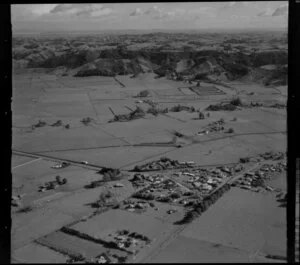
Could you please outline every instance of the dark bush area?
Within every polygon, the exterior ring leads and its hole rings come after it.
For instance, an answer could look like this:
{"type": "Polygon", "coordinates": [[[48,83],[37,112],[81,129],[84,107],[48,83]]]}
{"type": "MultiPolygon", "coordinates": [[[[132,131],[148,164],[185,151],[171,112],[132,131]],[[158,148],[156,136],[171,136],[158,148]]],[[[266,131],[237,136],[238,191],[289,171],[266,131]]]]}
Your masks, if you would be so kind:
{"type": "Polygon", "coordinates": [[[107,206],[115,206],[117,205],[115,201],[112,201],[113,193],[111,191],[107,190],[105,191],[104,191],[99,195],[99,199],[96,201],[89,204],[92,208],[99,208],[107,206]]]}
{"type": "Polygon", "coordinates": [[[92,122],[94,121],[92,118],[88,117],[84,118],[80,121],[86,126],[87,126],[92,122]]]}
{"type": "Polygon", "coordinates": [[[85,56],[85,54],[82,54],[74,52],[64,52],[63,54],[59,55],[54,55],[50,57],[45,59],[46,60],[39,62],[35,63],[37,62],[32,61],[30,67],[54,68],[61,66],[64,66],[71,69],[79,67],[86,63],[85,56]]]}
{"type": "Polygon", "coordinates": [[[173,199],[177,199],[181,197],[181,194],[179,193],[173,193],[169,196],[173,199]]]}
{"type": "Polygon", "coordinates": [[[96,76],[108,76],[112,77],[116,75],[112,72],[107,70],[91,69],[90,70],[80,71],[75,74],[74,77],[79,77],[96,76]]]}
{"type": "Polygon", "coordinates": [[[223,111],[221,110],[229,111],[233,111],[237,109],[237,106],[230,103],[225,104],[219,103],[220,104],[210,105],[205,109],[208,111],[223,111]]]}
{"type": "Polygon", "coordinates": [[[168,111],[168,108],[160,109],[162,108],[158,108],[155,106],[151,106],[153,107],[148,108],[147,113],[151,114],[155,116],[158,116],[156,115],[161,114],[168,113],[169,109],[168,111]]]}
{"type": "Polygon", "coordinates": [[[144,91],[140,91],[136,96],[137,97],[148,97],[150,94],[151,93],[147,90],[142,90],[144,91]]]}
{"type": "Polygon", "coordinates": [[[152,107],[155,108],[158,104],[158,103],[151,101],[153,100],[146,99],[144,100],[143,101],[143,102],[148,104],[152,107]]]}
{"type": "Polygon", "coordinates": [[[236,97],[232,99],[231,98],[230,104],[234,105],[235,106],[242,106],[243,105],[241,100],[240,97],[236,97]]]}
{"type": "Polygon", "coordinates": [[[189,107],[191,106],[186,106],[178,104],[179,105],[176,105],[170,108],[169,111],[172,112],[179,112],[184,110],[190,112],[194,112],[196,111],[194,107],[193,106],[189,107]]]}
{"type": "Polygon", "coordinates": [[[121,122],[130,121],[136,119],[143,118],[146,114],[144,110],[140,107],[137,106],[135,110],[131,111],[129,114],[125,114],[115,115],[113,119],[108,122],[115,122],[119,121],[121,122]]]}
{"type": "Polygon", "coordinates": [[[205,119],[205,117],[204,112],[203,114],[200,110],[199,112],[198,117],[200,119],[205,119]]]}
{"type": "Polygon", "coordinates": [[[227,133],[234,133],[234,132],[233,128],[229,128],[226,132],[227,133]]]}
{"type": "Polygon", "coordinates": [[[172,198],[169,196],[163,196],[165,197],[161,197],[157,198],[157,201],[163,202],[167,203],[172,202],[172,198]]]}
{"type": "Polygon", "coordinates": [[[55,126],[59,127],[57,126],[62,126],[62,122],[63,121],[59,120],[57,121],[50,126],[56,127],[55,126]]]}
{"type": "Polygon", "coordinates": [[[17,210],[17,213],[27,213],[32,211],[33,209],[33,207],[31,206],[25,206],[17,210]]]}
{"type": "Polygon", "coordinates": [[[206,197],[200,202],[197,202],[199,203],[193,205],[191,210],[187,211],[183,219],[174,223],[175,224],[179,225],[182,224],[186,224],[192,222],[195,218],[199,216],[204,212],[222,196],[225,192],[229,190],[231,186],[229,184],[225,184],[224,186],[210,195],[206,197]]]}
{"type": "Polygon", "coordinates": [[[96,173],[98,173],[103,175],[103,179],[101,180],[92,181],[90,184],[83,186],[87,189],[95,188],[98,187],[103,186],[106,182],[118,180],[122,179],[123,175],[121,173],[119,169],[106,168],[102,168],[101,170],[96,173]]]}
{"type": "Polygon", "coordinates": [[[246,163],[250,162],[250,158],[248,157],[243,157],[245,158],[240,158],[240,162],[242,163],[246,163]]]}
{"type": "Polygon", "coordinates": [[[247,66],[243,64],[239,63],[224,61],[223,60],[222,66],[227,72],[229,79],[233,80],[240,77],[245,76],[247,73],[248,75],[249,70],[247,66]]]}
{"type": "Polygon", "coordinates": [[[285,51],[267,51],[263,52],[255,53],[253,57],[253,66],[256,67],[263,66],[261,65],[278,64],[283,65],[288,63],[288,53],[285,51]]]}
{"type": "Polygon", "coordinates": [[[103,181],[105,182],[119,180],[122,178],[122,175],[119,169],[106,168],[102,168],[101,170],[96,173],[98,173],[103,175],[103,181]]]}
{"type": "Polygon", "coordinates": [[[145,200],[154,200],[155,198],[156,197],[152,194],[148,194],[141,192],[139,192],[132,195],[133,199],[134,198],[145,200]]]}
{"type": "Polygon", "coordinates": [[[46,126],[47,124],[45,121],[41,120],[39,120],[37,124],[32,125],[32,128],[37,128],[46,126]]]}
{"type": "Polygon", "coordinates": [[[89,189],[96,188],[104,185],[106,183],[102,180],[96,180],[98,181],[93,181],[89,184],[85,185],[84,188],[89,189]]]}

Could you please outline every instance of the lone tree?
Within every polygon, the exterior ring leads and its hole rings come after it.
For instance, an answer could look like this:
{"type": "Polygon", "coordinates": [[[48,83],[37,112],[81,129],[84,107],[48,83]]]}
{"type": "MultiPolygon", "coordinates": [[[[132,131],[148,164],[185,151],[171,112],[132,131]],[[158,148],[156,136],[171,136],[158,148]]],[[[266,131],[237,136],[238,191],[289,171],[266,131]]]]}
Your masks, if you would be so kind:
{"type": "Polygon", "coordinates": [[[240,98],[241,97],[235,97],[231,99],[230,104],[231,104],[235,106],[242,106],[242,102],[240,98]]]}
{"type": "Polygon", "coordinates": [[[148,94],[150,94],[148,90],[142,90],[144,91],[140,91],[137,95],[136,97],[146,97],[150,95],[148,94]]]}
{"type": "Polygon", "coordinates": [[[233,128],[229,128],[227,131],[227,133],[234,133],[234,132],[233,128]]]}
{"type": "Polygon", "coordinates": [[[56,182],[59,183],[61,182],[61,178],[58,174],[55,178],[56,182]]]}
{"type": "Polygon", "coordinates": [[[63,184],[67,184],[67,179],[65,178],[63,178],[61,183],[63,184]]]}
{"type": "Polygon", "coordinates": [[[39,120],[37,124],[33,125],[32,128],[43,127],[48,124],[44,121],[43,120],[39,120]]]}
{"type": "Polygon", "coordinates": [[[56,122],[51,125],[52,126],[62,126],[62,121],[61,120],[57,120],[56,122]]]}
{"type": "Polygon", "coordinates": [[[200,110],[198,118],[201,119],[205,119],[205,116],[204,115],[200,110]]]}
{"type": "Polygon", "coordinates": [[[94,120],[92,118],[88,117],[84,118],[80,121],[86,126],[90,124],[88,123],[90,123],[94,120]]]}

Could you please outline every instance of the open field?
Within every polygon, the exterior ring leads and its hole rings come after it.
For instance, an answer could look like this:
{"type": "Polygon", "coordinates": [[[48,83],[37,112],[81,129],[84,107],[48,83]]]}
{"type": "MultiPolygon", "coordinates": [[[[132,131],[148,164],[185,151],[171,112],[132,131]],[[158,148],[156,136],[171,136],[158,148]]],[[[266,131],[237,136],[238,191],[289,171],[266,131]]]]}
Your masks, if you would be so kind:
{"type": "Polygon", "coordinates": [[[71,228],[96,238],[104,239],[108,234],[114,231],[119,230],[126,229],[130,231],[139,233],[147,236],[152,240],[154,240],[169,229],[170,229],[171,225],[169,224],[165,224],[161,221],[147,216],[139,215],[127,211],[115,210],[111,210],[93,218],[88,220],[89,221],[79,223],[71,227],[71,228]]]}
{"type": "Polygon", "coordinates": [[[52,193],[51,191],[37,195],[33,194],[38,191],[38,187],[48,181],[54,180],[57,175],[61,176],[62,178],[66,178],[68,182],[67,185],[60,187],[58,191],[71,191],[82,187],[87,184],[91,181],[99,179],[100,176],[93,171],[85,170],[79,167],[72,166],[62,169],[55,169],[51,167],[57,164],[51,161],[47,161],[39,159],[33,159],[28,162],[13,168],[12,172],[13,176],[13,194],[14,192],[14,187],[17,188],[19,187],[18,192],[25,193],[28,195],[31,194],[38,197],[43,196],[48,193],[52,193]]]}
{"type": "Polygon", "coordinates": [[[157,256],[150,261],[150,263],[197,263],[201,262],[205,263],[211,262],[215,263],[248,262],[250,261],[247,252],[233,248],[227,247],[220,245],[198,240],[197,239],[189,238],[184,236],[180,236],[165,249],[157,256]]]}
{"type": "Polygon", "coordinates": [[[47,257],[47,260],[51,263],[66,263],[67,259],[67,257],[66,256],[48,248],[37,244],[36,243],[32,243],[30,244],[25,246],[12,253],[13,254],[12,263],[42,263],[45,261],[45,257],[47,257]]]}
{"type": "Polygon", "coordinates": [[[254,256],[249,255],[249,253],[243,250],[237,248],[225,246],[222,245],[183,236],[179,236],[176,240],[172,242],[162,251],[158,255],[148,262],[151,263],[270,263],[275,261],[262,257],[254,256]]]}
{"type": "MultiPolygon", "coordinates": [[[[149,218],[154,218],[162,221],[165,222],[173,223],[174,222],[182,219],[184,215],[184,211],[183,207],[175,205],[171,205],[167,203],[154,202],[155,207],[147,207],[145,211],[138,211],[134,212],[138,215],[142,215],[145,216],[149,218]],[[176,211],[175,213],[169,214],[166,212],[171,209],[177,210],[176,211]]],[[[141,200],[131,198],[132,201],[136,201],[137,202],[141,200]]],[[[123,210],[125,211],[129,211],[131,210],[125,209],[123,210]]]]}
{"type": "Polygon", "coordinates": [[[13,154],[12,157],[12,167],[13,169],[24,165],[28,163],[34,162],[35,158],[27,157],[16,155],[13,154]]]}
{"type": "Polygon", "coordinates": [[[49,234],[41,239],[39,239],[38,243],[42,245],[48,246],[55,249],[59,252],[70,253],[70,255],[82,255],[88,258],[91,258],[96,256],[100,254],[105,251],[105,248],[103,247],[99,244],[86,240],[76,237],[69,235],[60,231],[49,234]]]}
{"type": "MultiPolygon", "coordinates": [[[[273,255],[286,256],[286,223],[285,208],[280,208],[275,198],[275,194],[270,193],[262,194],[258,194],[248,191],[234,188],[226,194],[212,207],[182,232],[179,237],[169,244],[166,248],[161,250],[157,255],[147,262],[196,262],[272,262],[264,257],[267,255],[273,255]]],[[[282,174],[272,181],[273,187],[277,188],[286,189],[285,174],[282,174]]]]}
{"type": "MultiPolygon", "coordinates": [[[[12,250],[17,249],[28,244],[34,240],[47,234],[57,229],[58,228],[71,222],[74,220],[72,216],[57,212],[52,211],[48,211],[42,215],[40,211],[39,214],[30,214],[29,217],[32,217],[21,221],[26,223],[20,223],[12,224],[12,233],[11,237],[12,243],[12,250]],[[48,221],[51,220],[51,222],[48,221]]],[[[21,219],[16,216],[12,215],[14,219],[21,219]]]]}
{"type": "Polygon", "coordinates": [[[159,156],[164,153],[172,149],[167,147],[137,147],[115,147],[113,148],[100,148],[88,150],[80,150],[57,152],[50,152],[44,153],[60,158],[64,158],[71,159],[77,161],[81,161],[86,160],[94,164],[101,166],[111,167],[115,167],[119,168],[136,162],[145,160],[145,159],[154,157],[159,156]]]}
{"type": "Polygon", "coordinates": [[[285,255],[286,247],[285,236],[286,232],[283,228],[286,226],[285,219],[285,209],[279,208],[275,200],[274,195],[259,195],[246,191],[234,189],[227,194],[209,211],[200,218],[182,233],[185,236],[220,244],[231,247],[235,247],[253,253],[257,251],[264,254],[270,254],[285,255]],[[238,199],[242,194],[243,200],[238,199]],[[225,203],[228,199],[228,204],[225,203]],[[235,205],[232,204],[234,200],[235,205]]]}

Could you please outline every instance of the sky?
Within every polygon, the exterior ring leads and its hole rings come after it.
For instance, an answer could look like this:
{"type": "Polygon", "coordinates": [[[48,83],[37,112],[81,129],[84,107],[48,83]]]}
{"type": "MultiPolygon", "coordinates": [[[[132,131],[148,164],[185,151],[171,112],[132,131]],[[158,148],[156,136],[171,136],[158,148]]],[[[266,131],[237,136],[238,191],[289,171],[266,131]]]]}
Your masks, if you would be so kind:
{"type": "Polygon", "coordinates": [[[262,29],[287,28],[288,14],[288,1],[268,1],[264,2],[200,2],[136,3],[84,4],[19,4],[11,5],[12,24],[13,32],[38,32],[61,31],[90,31],[113,30],[136,30],[155,29],[172,30],[189,29],[193,30],[198,29],[238,29],[257,28],[262,29]]]}

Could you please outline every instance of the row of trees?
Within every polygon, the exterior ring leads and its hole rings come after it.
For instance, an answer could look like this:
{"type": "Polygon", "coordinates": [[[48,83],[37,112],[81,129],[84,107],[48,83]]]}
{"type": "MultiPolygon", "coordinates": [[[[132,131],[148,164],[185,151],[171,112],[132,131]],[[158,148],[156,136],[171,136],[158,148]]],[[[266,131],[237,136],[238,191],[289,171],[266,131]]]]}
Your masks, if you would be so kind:
{"type": "Polygon", "coordinates": [[[195,218],[199,216],[204,212],[221,197],[224,193],[230,189],[231,185],[229,184],[225,184],[224,186],[216,191],[212,194],[206,197],[200,202],[196,204],[194,204],[191,210],[187,212],[182,220],[175,222],[175,224],[184,224],[192,222],[195,218]]]}

